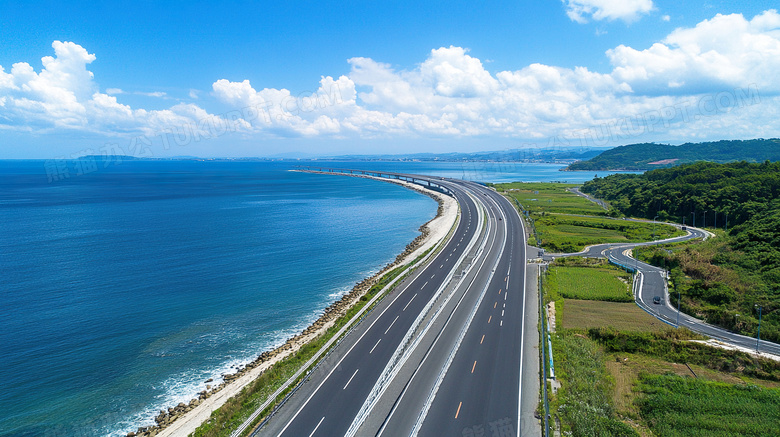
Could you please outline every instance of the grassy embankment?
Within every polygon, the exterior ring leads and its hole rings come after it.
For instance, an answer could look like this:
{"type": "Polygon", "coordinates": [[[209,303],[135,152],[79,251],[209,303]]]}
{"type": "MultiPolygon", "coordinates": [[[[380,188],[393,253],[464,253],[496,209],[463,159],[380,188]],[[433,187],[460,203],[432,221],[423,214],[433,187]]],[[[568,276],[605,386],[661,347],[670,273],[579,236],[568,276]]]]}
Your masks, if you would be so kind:
{"type": "Polygon", "coordinates": [[[588,245],[607,243],[619,243],[647,241],[672,237],[684,234],[675,228],[667,225],[632,221],[607,217],[607,211],[589,200],[566,190],[577,185],[550,183],[512,183],[495,185],[496,189],[516,200],[529,215],[535,226],[536,232],[528,242],[532,245],[539,245],[538,237],[541,241],[541,247],[551,252],[566,253],[578,252],[588,245]]]}
{"type": "Polygon", "coordinates": [[[620,277],[621,273],[589,260],[573,259],[551,265],[544,286],[548,299],[556,302],[556,332],[553,337],[556,372],[561,388],[551,401],[551,412],[561,420],[562,429],[574,436],[651,436],[707,436],[770,435],[780,428],[780,363],[759,359],[743,353],[718,349],[690,341],[703,338],[686,330],[675,330],[647,314],[632,303],[619,303],[626,286],[620,277]],[[592,283],[598,283],[599,292],[592,292],[592,283]]]}
{"type": "MultiPolygon", "coordinates": [[[[547,301],[555,301],[557,332],[552,336],[556,371],[561,388],[551,401],[551,412],[561,420],[562,430],[574,436],[770,435],[780,428],[780,409],[777,402],[780,395],[780,364],[738,352],[713,348],[693,341],[704,338],[685,330],[675,330],[646,313],[631,302],[630,279],[625,273],[601,261],[571,258],[556,260],[543,280],[547,301]]],[[[653,225],[607,219],[607,211],[588,200],[568,192],[564,184],[503,184],[498,187],[517,200],[535,223],[543,247],[549,250],[574,252],[589,244],[649,240],[653,238],[653,225]]],[[[656,239],[672,236],[674,231],[659,225],[655,230],[656,239]]]]}
{"type": "Polygon", "coordinates": [[[582,190],[608,201],[615,212],[645,218],[666,217],[706,227],[718,234],[717,238],[701,243],[685,244],[671,247],[645,250],[643,254],[651,263],[671,268],[674,287],[681,293],[685,312],[728,329],[750,336],[756,336],[761,311],[761,338],[780,343],[780,225],[780,162],[765,162],[760,163],[736,162],[726,164],[703,162],[650,171],[640,175],[613,175],[583,183],[582,190]]]}
{"type": "MultiPolygon", "coordinates": [[[[388,272],[353,306],[341,317],[323,334],[301,347],[299,351],[275,364],[245,388],[237,395],[230,399],[221,407],[212,413],[210,419],[199,427],[193,435],[197,437],[223,437],[228,436],[278,389],[290,378],[332,338],[356,314],[380,291],[395,278],[402,275],[407,275],[411,273],[410,267],[429,253],[431,248],[414,261],[406,265],[398,267],[388,272]]],[[[301,380],[305,377],[305,371],[296,382],[278,396],[276,400],[259,415],[254,424],[260,423],[273,409],[294,387],[301,380]]]]}
{"type": "Polygon", "coordinates": [[[636,251],[638,257],[643,261],[669,269],[671,273],[670,297],[675,303],[679,290],[682,311],[705,321],[748,336],[756,336],[758,325],[758,315],[756,305],[762,305],[764,310],[760,338],[775,342],[780,342],[780,314],[769,311],[780,304],[780,295],[770,292],[771,287],[757,269],[750,269],[743,265],[747,257],[744,252],[731,247],[732,237],[719,230],[713,230],[718,237],[702,242],[698,241],[643,248],[636,251]]]}

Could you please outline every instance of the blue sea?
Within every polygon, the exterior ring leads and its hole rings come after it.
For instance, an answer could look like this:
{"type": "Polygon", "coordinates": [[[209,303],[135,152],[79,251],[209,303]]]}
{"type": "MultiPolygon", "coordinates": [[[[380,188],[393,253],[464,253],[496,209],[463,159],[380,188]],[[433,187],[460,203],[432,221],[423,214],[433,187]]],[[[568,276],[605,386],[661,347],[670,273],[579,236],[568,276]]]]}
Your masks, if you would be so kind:
{"type": "Polygon", "coordinates": [[[119,436],[151,423],[160,409],[188,401],[206,387],[206,379],[217,378],[300,332],[357,282],[391,262],[418,233],[418,227],[435,216],[437,205],[431,198],[398,186],[364,179],[290,172],[299,164],[421,173],[494,182],[521,180],[582,182],[595,175],[558,171],[562,165],[477,163],[132,161],[97,166],[82,176],[72,170],[53,179],[49,161],[0,161],[0,366],[4,379],[0,395],[0,436],[119,436]]]}

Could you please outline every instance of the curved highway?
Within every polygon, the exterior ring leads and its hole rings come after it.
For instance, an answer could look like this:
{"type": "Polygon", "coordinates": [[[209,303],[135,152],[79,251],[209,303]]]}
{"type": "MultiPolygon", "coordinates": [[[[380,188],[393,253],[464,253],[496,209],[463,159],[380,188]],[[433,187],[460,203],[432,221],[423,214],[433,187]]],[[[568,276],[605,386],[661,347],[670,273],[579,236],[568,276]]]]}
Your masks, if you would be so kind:
{"type": "MultiPolygon", "coordinates": [[[[685,236],[650,242],[626,244],[603,244],[591,246],[576,254],[556,255],[546,255],[546,259],[556,256],[567,256],[576,255],[590,257],[605,257],[614,263],[630,270],[638,272],[634,285],[634,295],[637,305],[660,320],[672,326],[681,326],[714,339],[750,350],[756,351],[757,339],[734,333],[723,328],[712,325],[677,310],[677,296],[669,296],[667,282],[667,273],[664,269],[638,261],[630,255],[630,250],[635,247],[677,242],[698,238],[704,238],[708,235],[706,231],[697,228],[687,227],[687,232],[685,236]],[[656,296],[660,297],[660,303],[653,303],[656,296]]],[[[780,345],[762,340],[758,344],[758,351],[780,356],[780,345]]],[[[680,227],[680,225],[665,222],[665,224],[680,227]]]]}
{"type": "Polygon", "coordinates": [[[535,343],[523,343],[524,331],[536,331],[536,296],[526,295],[526,242],[521,220],[513,206],[502,196],[481,185],[456,180],[382,172],[381,176],[409,179],[424,185],[438,186],[455,197],[461,208],[460,220],[450,239],[428,264],[403,281],[353,330],[334,349],[310,375],[308,379],[275,415],[252,435],[294,437],[374,435],[396,436],[405,435],[436,436],[483,432],[487,435],[540,435],[539,421],[532,417],[538,402],[538,356],[535,343]]]}

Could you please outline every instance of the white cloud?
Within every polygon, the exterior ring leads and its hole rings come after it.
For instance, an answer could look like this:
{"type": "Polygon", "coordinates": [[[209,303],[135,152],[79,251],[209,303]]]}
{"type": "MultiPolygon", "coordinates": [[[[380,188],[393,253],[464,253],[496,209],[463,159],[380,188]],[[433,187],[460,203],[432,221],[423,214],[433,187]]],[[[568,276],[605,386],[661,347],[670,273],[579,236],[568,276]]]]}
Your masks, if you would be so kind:
{"type": "Polygon", "coordinates": [[[163,92],[136,92],[133,94],[141,95],[149,97],[165,98],[167,97],[167,93],[163,92]]]}
{"type": "Polygon", "coordinates": [[[664,15],[661,17],[662,21],[667,22],[669,22],[671,19],[672,18],[668,15],[664,15]]]}
{"type": "Polygon", "coordinates": [[[703,21],[692,28],[678,28],[662,41],[642,51],[622,45],[606,53],[615,69],[613,75],[616,79],[630,84],[636,92],[656,94],[673,93],[694,93],[703,91],[756,84],[765,92],[780,93],[780,15],[773,10],[762,13],[748,22],[741,14],[717,15],[712,19],[703,21]]]}
{"type": "Polygon", "coordinates": [[[612,21],[617,20],[621,20],[628,23],[635,21],[642,15],[649,13],[654,7],[652,0],[562,0],[566,8],[566,12],[570,19],[579,23],[584,23],[588,21],[588,17],[598,21],[603,20],[612,21]]]}
{"type": "MultiPolygon", "coordinates": [[[[329,138],[507,138],[543,140],[550,137],[577,138],[583,130],[675,108],[691,108],[691,117],[667,117],[655,128],[681,140],[741,136],[780,136],[777,119],[780,108],[780,14],[769,10],[749,20],[740,15],[718,15],[691,28],[679,28],[649,48],[637,49],[622,45],[605,52],[614,69],[602,74],[583,67],[567,68],[534,63],[513,71],[488,72],[483,62],[461,47],[444,47],[432,50],[414,69],[399,69],[370,58],[349,58],[350,72],[339,77],[325,76],[310,91],[293,93],[287,89],[254,87],[248,80],[235,82],[220,78],[212,84],[211,97],[232,108],[222,115],[211,114],[196,104],[178,104],[162,111],[133,108],[116,100],[123,90],[109,87],[102,94],[87,67],[96,57],[74,43],[54,42],[55,58],[46,57],[39,73],[26,63],[14,64],[9,73],[0,67],[0,129],[35,130],[67,129],[114,135],[153,135],[190,126],[202,131],[212,124],[230,121],[238,134],[252,138],[296,137],[329,138]],[[696,119],[701,101],[719,110],[696,119]],[[727,104],[748,91],[750,106],[727,104]],[[712,99],[724,92],[720,101],[712,99]]],[[[189,97],[199,97],[194,89],[189,97]]]]}

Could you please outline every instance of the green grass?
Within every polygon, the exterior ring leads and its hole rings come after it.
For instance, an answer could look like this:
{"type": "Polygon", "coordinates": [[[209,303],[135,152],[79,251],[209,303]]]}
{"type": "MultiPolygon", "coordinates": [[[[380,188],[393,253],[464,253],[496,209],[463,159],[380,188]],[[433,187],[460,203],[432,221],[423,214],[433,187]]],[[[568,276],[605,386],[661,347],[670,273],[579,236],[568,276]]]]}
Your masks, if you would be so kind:
{"type": "Polygon", "coordinates": [[[572,299],[608,301],[613,302],[634,302],[629,285],[632,279],[630,275],[619,269],[606,265],[600,267],[554,266],[549,269],[547,280],[547,285],[552,292],[562,297],[572,299]]]}
{"type": "Polygon", "coordinates": [[[610,243],[641,242],[656,239],[663,239],[685,234],[682,231],[667,225],[597,217],[587,217],[556,215],[545,215],[534,220],[537,231],[542,242],[542,247],[552,252],[567,253],[578,252],[588,245],[610,243]]]}
{"type": "Polygon", "coordinates": [[[524,209],[532,213],[560,213],[590,215],[606,215],[607,211],[587,199],[567,191],[567,188],[577,187],[577,184],[545,183],[507,183],[505,184],[496,184],[495,188],[500,191],[506,191],[506,194],[517,199],[524,209]]]}
{"type": "Polygon", "coordinates": [[[584,330],[600,327],[610,327],[621,330],[642,331],[662,331],[670,326],[648,314],[633,303],[626,303],[565,299],[562,321],[562,326],[567,329],[584,330]]]}
{"type": "Polygon", "coordinates": [[[604,364],[604,356],[598,345],[585,337],[565,332],[556,335],[553,343],[556,375],[561,383],[561,388],[551,405],[551,413],[557,414],[561,418],[563,431],[574,437],[607,436],[638,436],[632,428],[619,420],[616,416],[612,398],[613,383],[604,364]]]}
{"type": "Polygon", "coordinates": [[[638,389],[644,394],[638,402],[641,415],[655,434],[660,436],[681,437],[701,436],[706,437],[754,436],[759,437],[775,435],[780,431],[780,390],[705,381],[673,375],[641,375],[638,389]]]}

